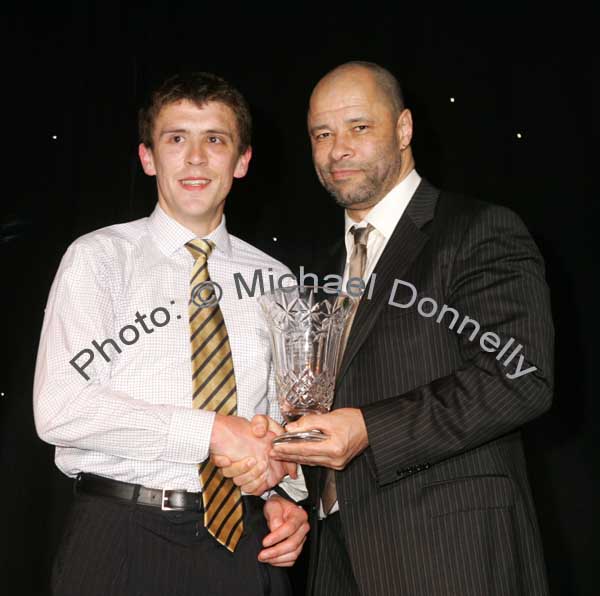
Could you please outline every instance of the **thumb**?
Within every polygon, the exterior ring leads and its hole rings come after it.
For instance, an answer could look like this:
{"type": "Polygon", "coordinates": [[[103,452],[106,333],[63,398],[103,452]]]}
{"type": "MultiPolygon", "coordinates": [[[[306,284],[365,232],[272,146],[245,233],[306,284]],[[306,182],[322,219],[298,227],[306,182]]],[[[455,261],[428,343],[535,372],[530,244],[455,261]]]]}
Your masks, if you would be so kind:
{"type": "Polygon", "coordinates": [[[258,415],[254,416],[251,421],[251,428],[253,433],[255,437],[259,438],[263,438],[266,434],[268,430],[269,426],[268,417],[264,415],[258,415]]]}
{"type": "Polygon", "coordinates": [[[228,457],[221,455],[213,455],[211,458],[214,465],[220,468],[226,467],[230,466],[232,462],[231,461],[228,457]]]}
{"type": "Polygon", "coordinates": [[[283,516],[283,510],[280,504],[276,500],[272,498],[267,501],[264,508],[264,515],[270,530],[271,531],[275,530],[284,523],[283,516]]]}

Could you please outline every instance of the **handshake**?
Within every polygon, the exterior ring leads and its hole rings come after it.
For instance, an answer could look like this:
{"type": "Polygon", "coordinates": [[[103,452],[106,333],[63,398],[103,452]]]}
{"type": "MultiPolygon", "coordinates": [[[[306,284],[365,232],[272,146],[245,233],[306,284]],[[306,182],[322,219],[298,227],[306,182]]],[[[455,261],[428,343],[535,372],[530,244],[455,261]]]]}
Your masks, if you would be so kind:
{"type": "Polygon", "coordinates": [[[326,440],[315,442],[297,441],[272,445],[272,439],[284,432],[283,427],[266,415],[257,415],[250,421],[237,416],[216,415],[210,444],[211,461],[228,477],[247,494],[260,495],[279,483],[286,475],[297,479],[297,464],[326,467],[337,470],[343,470],[349,462],[368,447],[369,443],[367,430],[361,410],[354,408],[341,408],[325,414],[304,416],[289,425],[285,429],[292,432],[318,429],[328,436],[326,440]]]}
{"type": "Polygon", "coordinates": [[[260,495],[280,483],[283,478],[288,475],[293,479],[297,479],[297,463],[275,459],[272,447],[272,439],[284,432],[283,427],[266,415],[256,415],[250,422],[244,418],[236,416],[216,415],[210,442],[210,460],[228,477],[247,494],[260,495]]]}

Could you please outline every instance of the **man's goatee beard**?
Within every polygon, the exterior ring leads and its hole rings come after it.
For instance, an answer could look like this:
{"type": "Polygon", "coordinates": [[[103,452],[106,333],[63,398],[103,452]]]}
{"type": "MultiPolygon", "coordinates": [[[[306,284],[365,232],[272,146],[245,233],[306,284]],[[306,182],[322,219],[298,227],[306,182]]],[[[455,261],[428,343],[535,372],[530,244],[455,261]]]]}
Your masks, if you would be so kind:
{"type": "Polygon", "coordinates": [[[375,189],[360,189],[346,196],[331,186],[326,186],[327,191],[338,205],[344,208],[348,208],[353,205],[362,204],[370,204],[373,202],[373,198],[376,194],[375,189]]]}

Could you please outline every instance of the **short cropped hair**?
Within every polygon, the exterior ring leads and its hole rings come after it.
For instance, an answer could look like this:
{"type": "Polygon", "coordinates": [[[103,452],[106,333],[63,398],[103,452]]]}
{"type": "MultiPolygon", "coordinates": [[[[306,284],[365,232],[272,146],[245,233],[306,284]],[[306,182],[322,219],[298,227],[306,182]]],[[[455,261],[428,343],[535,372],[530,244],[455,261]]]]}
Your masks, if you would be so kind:
{"type": "Polygon", "coordinates": [[[239,139],[239,150],[240,154],[244,153],[251,143],[252,121],[248,104],[240,92],[224,79],[213,74],[205,72],[193,72],[173,76],[164,81],[161,85],[150,94],[148,103],[138,111],[138,126],[140,141],[150,149],[153,143],[152,138],[154,126],[161,109],[167,105],[183,100],[187,100],[201,107],[210,102],[217,102],[228,106],[234,113],[237,124],[239,139]]]}
{"type": "Polygon", "coordinates": [[[401,86],[396,77],[387,69],[377,64],[372,62],[356,60],[357,61],[350,61],[339,66],[332,71],[341,70],[351,67],[360,67],[364,68],[372,73],[378,85],[388,99],[396,117],[404,110],[405,106],[404,98],[401,86]]]}

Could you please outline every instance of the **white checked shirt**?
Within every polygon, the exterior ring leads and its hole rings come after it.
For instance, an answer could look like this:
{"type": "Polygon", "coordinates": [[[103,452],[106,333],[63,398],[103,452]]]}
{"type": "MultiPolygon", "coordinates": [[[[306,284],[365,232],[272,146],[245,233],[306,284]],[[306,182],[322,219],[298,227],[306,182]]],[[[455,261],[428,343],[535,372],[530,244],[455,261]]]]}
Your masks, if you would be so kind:
{"type": "MultiPolygon", "coordinates": [[[[192,408],[192,379],[188,312],[189,282],[194,260],[184,245],[196,235],[171,218],[157,205],[150,217],[97,230],[76,240],[65,253],[50,292],[38,352],[34,388],[34,412],[37,431],[42,439],[56,446],[56,465],[69,477],[84,471],[153,488],[201,490],[197,464],[207,458],[215,413],[192,408]],[[89,380],[71,365],[72,358],[89,380]]],[[[210,278],[222,287],[221,309],[228,331],[237,386],[238,415],[249,419],[259,413],[282,420],[276,400],[269,334],[256,298],[250,298],[240,284],[243,299],[239,299],[233,274],[240,274],[249,288],[256,270],[261,270],[267,292],[269,268],[276,279],[289,271],[284,265],[227,232],[224,216],[219,226],[206,237],[216,244],[208,262],[210,278]]],[[[284,489],[297,500],[307,496],[302,477],[299,482],[285,481],[284,489]]]]}

